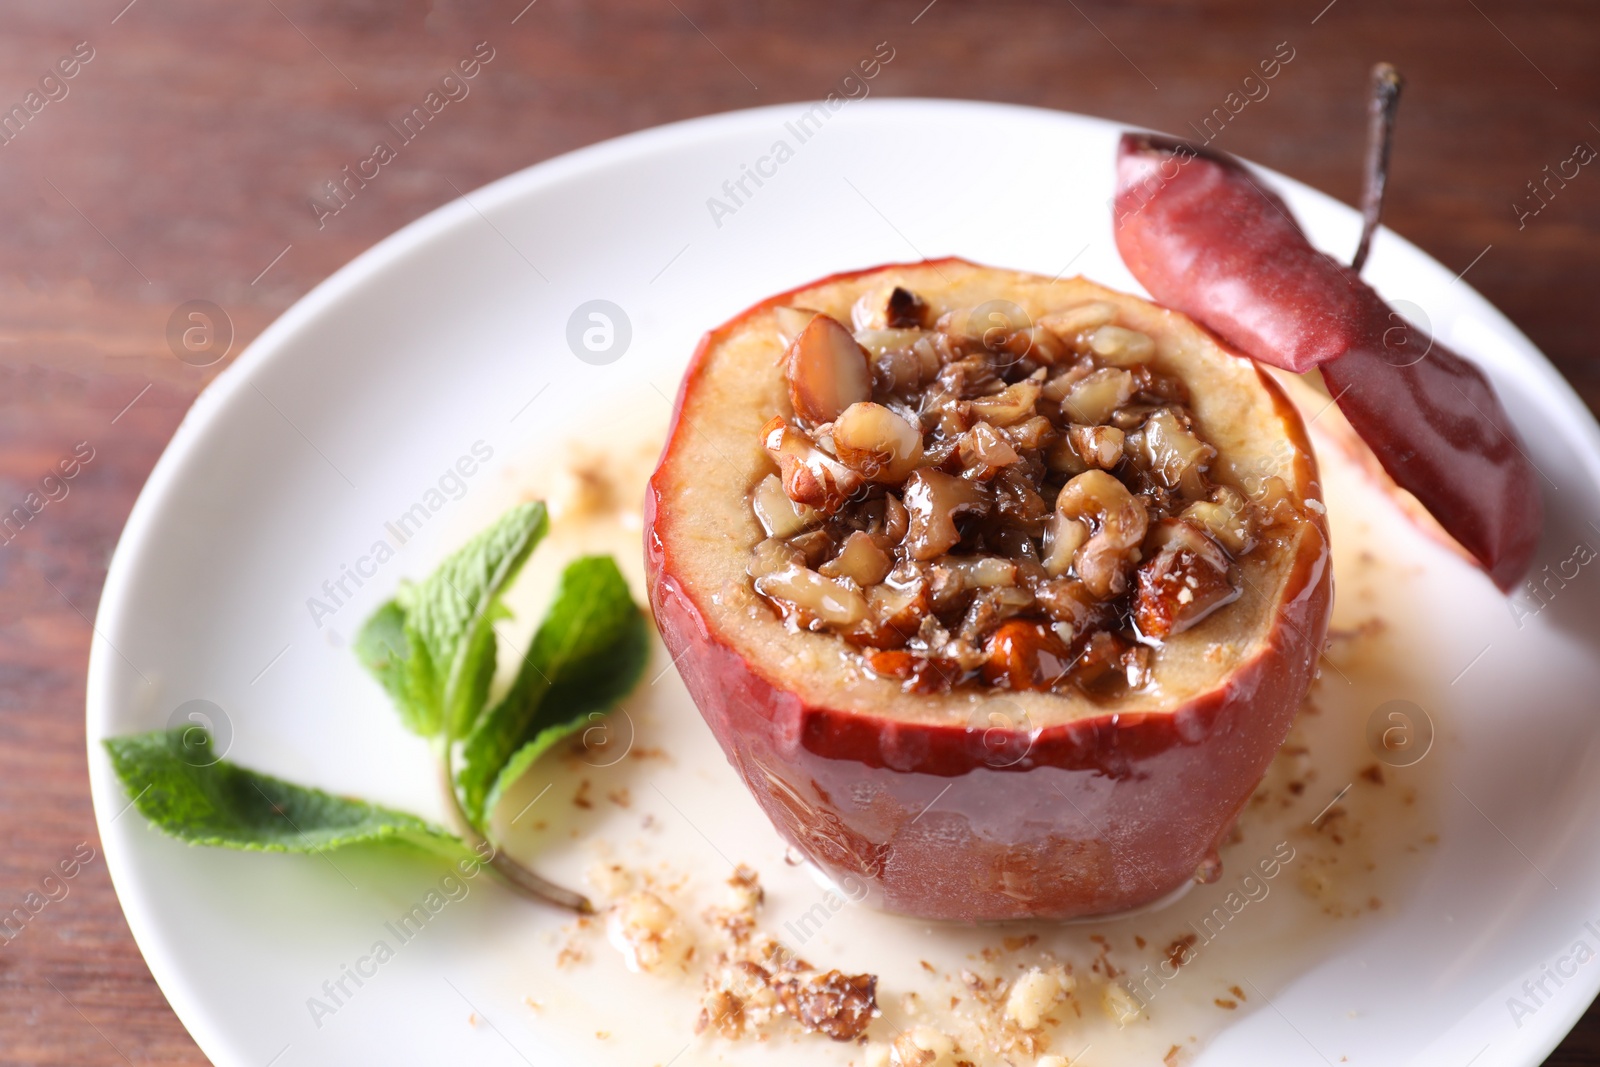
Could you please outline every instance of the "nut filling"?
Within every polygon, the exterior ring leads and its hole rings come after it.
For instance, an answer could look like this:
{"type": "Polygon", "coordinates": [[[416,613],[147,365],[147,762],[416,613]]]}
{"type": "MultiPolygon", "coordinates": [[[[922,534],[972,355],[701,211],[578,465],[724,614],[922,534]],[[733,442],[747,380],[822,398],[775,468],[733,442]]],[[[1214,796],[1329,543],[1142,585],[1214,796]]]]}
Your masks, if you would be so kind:
{"type": "Polygon", "coordinates": [[[756,589],[791,627],[839,634],[874,673],[902,680],[909,691],[934,692],[960,687],[1081,691],[1102,697],[1145,685],[1163,640],[1194,625],[1241,594],[1238,561],[1272,535],[1283,487],[1274,477],[1245,493],[1211,479],[1217,450],[1198,433],[1184,381],[1154,370],[1155,340],[1118,324],[1115,305],[1093,301],[1031,321],[1017,306],[998,301],[937,316],[916,294],[897,288],[869,291],[853,307],[854,333],[832,317],[798,308],[777,308],[793,417],[776,416],[762,429],[762,443],[778,469],[752,488],[750,503],[768,537],[756,546],[748,569],[756,589]]]}

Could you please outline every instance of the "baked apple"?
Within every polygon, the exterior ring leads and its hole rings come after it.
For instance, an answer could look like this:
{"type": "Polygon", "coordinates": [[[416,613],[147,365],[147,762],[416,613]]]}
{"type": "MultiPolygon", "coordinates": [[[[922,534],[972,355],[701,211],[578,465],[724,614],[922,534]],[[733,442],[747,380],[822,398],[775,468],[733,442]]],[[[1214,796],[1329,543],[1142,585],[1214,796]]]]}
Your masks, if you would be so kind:
{"type": "Polygon", "coordinates": [[[683,380],[667,445],[646,493],[646,561],[656,621],[691,695],[729,758],[779,832],[839,883],[863,886],[874,905],[927,919],[983,921],[1110,914],[1156,901],[1215,868],[1215,849],[1283,741],[1315,671],[1331,604],[1328,540],[1313,457],[1297,413],[1267,374],[1180,314],[1079,279],[1055,280],[948,259],[835,276],[761,303],[705,336],[683,380]]]}

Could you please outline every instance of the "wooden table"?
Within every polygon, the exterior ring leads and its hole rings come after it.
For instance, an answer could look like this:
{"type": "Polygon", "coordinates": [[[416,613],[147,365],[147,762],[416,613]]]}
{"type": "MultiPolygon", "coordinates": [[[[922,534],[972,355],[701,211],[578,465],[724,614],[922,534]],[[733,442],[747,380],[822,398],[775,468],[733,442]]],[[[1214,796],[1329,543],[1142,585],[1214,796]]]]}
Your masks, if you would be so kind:
{"type": "MultiPolygon", "coordinates": [[[[1279,0],[1226,4],[889,0],[873,6],[830,0],[758,4],[726,0],[436,0],[254,0],[225,6],[200,0],[21,0],[8,6],[0,39],[0,105],[37,105],[0,146],[0,265],[0,506],[18,503],[82,441],[95,459],[0,552],[4,637],[0,647],[0,912],[21,904],[54,865],[86,842],[97,857],[0,952],[0,1062],[22,1064],[198,1064],[204,1060],[167,1006],[131,940],[101,859],[87,791],[83,721],[85,660],[106,563],[139,487],[190,403],[223,364],[201,369],[176,359],[167,339],[168,317],[186,300],[212,300],[232,320],[233,355],[299,296],[376,240],[465,190],[527,165],[611,136],[705,113],[818,97],[883,40],[897,55],[872,86],[875,94],[963,97],[1057,107],[1184,133],[1203,122],[1263,59],[1293,50],[1267,95],[1231,116],[1214,143],[1289,173],[1348,202],[1357,198],[1366,72],[1373,60],[1391,59],[1409,76],[1386,221],[1474,284],[1535,340],[1592,405],[1600,401],[1600,171],[1585,170],[1520,223],[1515,205],[1582,140],[1600,146],[1600,19],[1580,0],[1529,6],[1501,0],[1279,0]],[[319,220],[307,203],[343,168],[365,157],[386,126],[480,40],[497,52],[466,98],[334,218],[319,220]]],[[[1600,1065],[1600,1010],[1591,1011],[1550,1063],[1600,1065]]],[[[929,159],[982,166],[949,145],[930,147],[929,159]]]]}

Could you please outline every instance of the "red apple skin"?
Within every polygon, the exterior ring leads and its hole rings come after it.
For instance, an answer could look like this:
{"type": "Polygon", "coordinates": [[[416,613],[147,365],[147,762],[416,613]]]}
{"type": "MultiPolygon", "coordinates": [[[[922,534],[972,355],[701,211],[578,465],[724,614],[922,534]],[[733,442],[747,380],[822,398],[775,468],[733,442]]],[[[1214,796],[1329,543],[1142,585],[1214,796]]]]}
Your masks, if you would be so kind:
{"type": "Polygon", "coordinates": [[[1119,251],[1130,270],[1156,301],[1187,314],[1254,359],[1297,373],[1320,367],[1329,394],[1396,484],[1412,493],[1504,592],[1515,588],[1531,566],[1543,526],[1540,480],[1490,382],[1476,367],[1406,323],[1358,274],[1312,246],[1283,202],[1234,160],[1182,142],[1149,135],[1124,134],[1119,151],[1114,224],[1119,251]]]}
{"type": "MultiPolygon", "coordinates": [[[[1071,918],[1120,912],[1155,902],[1188,883],[1220,844],[1285,737],[1314,674],[1331,607],[1331,573],[1325,526],[1303,540],[1269,641],[1220,684],[1173,711],[1098,716],[1044,729],[919,725],[807,703],[768,668],[748,661],[715,632],[698,598],[715,592],[683,588],[658,529],[672,491],[658,468],[644,499],[646,576],[657,626],[685,684],[726,755],[777,830],[852,897],[880,908],[925,919],[967,922],[1071,918]]],[[[785,294],[760,303],[702,341],[683,383],[663,458],[685,430],[677,417],[713,342],[747,315],[788,301],[785,294]]],[[[1293,410],[1276,385],[1262,375],[1281,410],[1293,410]]],[[[1294,443],[1308,457],[1311,448],[1303,436],[1294,443]]]]}

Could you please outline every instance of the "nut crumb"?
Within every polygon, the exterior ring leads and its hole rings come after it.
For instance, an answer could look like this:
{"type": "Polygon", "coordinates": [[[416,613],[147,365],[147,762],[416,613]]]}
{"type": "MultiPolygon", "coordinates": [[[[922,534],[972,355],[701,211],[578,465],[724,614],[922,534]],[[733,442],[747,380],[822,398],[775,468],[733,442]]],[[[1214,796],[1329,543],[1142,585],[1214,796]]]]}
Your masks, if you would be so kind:
{"type": "Polygon", "coordinates": [[[1197,941],[1197,936],[1193,933],[1186,933],[1173,941],[1166,950],[1166,961],[1175,970],[1189,963],[1192,958],[1192,949],[1197,941]]]}
{"type": "Polygon", "coordinates": [[[846,975],[836,969],[822,973],[784,978],[774,984],[775,991],[786,1012],[806,1029],[822,1032],[837,1041],[848,1041],[862,1034],[873,1017],[878,1014],[875,997],[877,976],[868,974],[846,975]]]}
{"type": "Polygon", "coordinates": [[[753,912],[764,903],[765,894],[755,870],[744,864],[739,864],[726,882],[732,891],[732,906],[753,912]]]}
{"type": "Polygon", "coordinates": [[[1142,1013],[1142,1007],[1124,987],[1115,981],[1105,983],[1101,999],[1101,1007],[1106,1016],[1122,1027],[1139,1018],[1142,1013]]]}
{"type": "Polygon", "coordinates": [[[666,963],[681,959],[685,953],[683,930],[675,911],[653,892],[647,890],[632,893],[610,908],[606,928],[611,942],[621,951],[630,971],[654,971],[666,963]]]}
{"type": "Polygon", "coordinates": [[[927,1026],[918,1026],[899,1034],[892,1043],[890,1063],[893,1067],[956,1067],[956,1045],[952,1038],[940,1031],[927,1026]]]}
{"type": "Polygon", "coordinates": [[[1005,1016],[1025,1031],[1039,1030],[1044,1021],[1045,1015],[1064,994],[1062,984],[1056,974],[1035,967],[1018,978],[1012,985],[1005,1004],[1005,1016]]]}
{"type": "Polygon", "coordinates": [[[705,921],[725,938],[726,946],[714,954],[704,976],[705,989],[695,1033],[713,1029],[725,1039],[736,1040],[750,1035],[763,1042],[774,1036],[773,1027],[785,1017],[805,1031],[822,1033],[838,1041],[864,1039],[867,1025],[880,1014],[876,1000],[877,976],[816,969],[774,938],[756,929],[757,913],[766,897],[755,870],[741,863],[727,880],[728,905],[706,909],[705,921]]]}
{"type": "Polygon", "coordinates": [[[618,899],[632,891],[634,884],[631,872],[618,863],[595,863],[586,873],[586,879],[599,895],[609,899],[618,899]]]}

